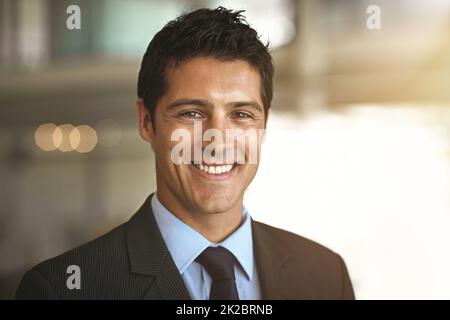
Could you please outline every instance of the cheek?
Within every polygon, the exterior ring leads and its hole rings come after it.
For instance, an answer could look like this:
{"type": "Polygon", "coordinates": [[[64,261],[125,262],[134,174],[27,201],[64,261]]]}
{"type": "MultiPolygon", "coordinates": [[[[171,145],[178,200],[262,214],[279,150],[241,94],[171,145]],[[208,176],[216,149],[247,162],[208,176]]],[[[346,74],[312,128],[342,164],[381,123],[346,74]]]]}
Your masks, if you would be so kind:
{"type": "Polygon", "coordinates": [[[245,153],[246,163],[252,166],[256,167],[259,163],[261,154],[261,150],[262,144],[257,141],[258,137],[255,137],[253,141],[246,144],[244,149],[245,153]]]}
{"type": "MultiPolygon", "coordinates": [[[[161,149],[169,159],[172,152],[180,151],[182,155],[185,151],[188,155],[190,153],[192,158],[195,139],[193,131],[188,127],[177,127],[170,130],[165,131],[161,136],[162,139],[159,141],[161,149]]],[[[200,138],[201,140],[201,133],[200,138]]]]}
{"type": "Polygon", "coordinates": [[[166,139],[162,134],[155,136],[155,137],[152,143],[152,145],[155,157],[160,167],[166,167],[171,165],[172,164],[170,154],[171,147],[170,144],[171,141],[166,139]]]}

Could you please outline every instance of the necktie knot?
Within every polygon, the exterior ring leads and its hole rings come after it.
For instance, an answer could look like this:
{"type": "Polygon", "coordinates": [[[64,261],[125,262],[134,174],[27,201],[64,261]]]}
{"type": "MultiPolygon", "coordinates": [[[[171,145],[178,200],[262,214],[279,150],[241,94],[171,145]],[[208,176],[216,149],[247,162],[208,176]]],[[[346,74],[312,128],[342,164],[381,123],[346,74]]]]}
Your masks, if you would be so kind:
{"type": "Polygon", "coordinates": [[[238,295],[235,282],[235,276],[234,272],[235,258],[231,252],[222,247],[208,247],[197,257],[196,261],[202,265],[206,269],[212,280],[212,285],[210,295],[210,300],[221,299],[238,299],[238,295]]]}
{"type": "Polygon", "coordinates": [[[197,261],[204,267],[210,276],[214,280],[218,280],[235,279],[234,270],[235,259],[233,255],[226,249],[222,247],[208,247],[197,257],[197,261]]]}

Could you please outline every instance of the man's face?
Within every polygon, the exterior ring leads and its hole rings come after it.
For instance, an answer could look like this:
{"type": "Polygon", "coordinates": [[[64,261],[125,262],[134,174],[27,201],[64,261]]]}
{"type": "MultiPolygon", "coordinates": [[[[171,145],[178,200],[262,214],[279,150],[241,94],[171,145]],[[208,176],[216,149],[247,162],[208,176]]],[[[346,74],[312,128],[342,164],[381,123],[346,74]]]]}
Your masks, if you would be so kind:
{"type": "MultiPolygon", "coordinates": [[[[199,57],[192,59],[177,66],[169,68],[167,72],[168,91],[158,102],[155,113],[155,130],[150,132],[149,140],[155,151],[158,193],[167,192],[187,209],[200,213],[223,213],[242,202],[244,192],[256,174],[259,162],[259,152],[253,164],[236,164],[236,158],[226,160],[225,149],[236,147],[236,140],[229,141],[225,139],[227,135],[226,129],[257,130],[265,128],[265,115],[260,95],[261,80],[259,74],[250,64],[243,60],[223,61],[212,58],[199,57]],[[190,152],[194,161],[194,144],[198,136],[194,138],[194,123],[201,124],[201,134],[210,129],[218,129],[222,134],[224,142],[215,145],[223,151],[223,159],[213,158],[212,166],[203,159],[201,165],[189,163],[177,164],[173,162],[172,152],[180,140],[172,141],[172,135],[178,128],[190,133],[190,149],[182,152],[190,152]]],[[[202,154],[212,141],[205,141],[202,134],[200,146],[202,154]]],[[[243,150],[248,163],[250,149],[246,147],[243,150]]],[[[259,151],[260,141],[256,144],[259,151]]],[[[218,153],[213,151],[213,155],[218,153]]]]}

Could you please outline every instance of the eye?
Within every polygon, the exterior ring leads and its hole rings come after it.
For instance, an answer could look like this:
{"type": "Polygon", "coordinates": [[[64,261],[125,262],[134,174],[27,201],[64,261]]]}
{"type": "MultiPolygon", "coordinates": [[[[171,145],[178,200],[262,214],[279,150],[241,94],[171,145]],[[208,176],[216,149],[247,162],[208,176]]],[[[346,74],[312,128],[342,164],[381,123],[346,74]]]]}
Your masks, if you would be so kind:
{"type": "Polygon", "coordinates": [[[246,112],[238,111],[240,112],[236,112],[235,115],[236,118],[243,119],[252,118],[252,115],[246,112]]]}
{"type": "Polygon", "coordinates": [[[192,111],[189,111],[181,113],[181,116],[190,119],[199,119],[203,118],[202,114],[196,111],[190,110],[192,111]]]}

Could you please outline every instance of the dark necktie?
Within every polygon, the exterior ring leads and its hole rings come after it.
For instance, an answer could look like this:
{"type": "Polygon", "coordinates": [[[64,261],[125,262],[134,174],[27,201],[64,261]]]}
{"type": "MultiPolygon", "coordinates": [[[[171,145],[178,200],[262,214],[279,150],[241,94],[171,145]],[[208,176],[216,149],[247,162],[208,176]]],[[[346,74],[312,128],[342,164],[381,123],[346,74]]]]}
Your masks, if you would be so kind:
{"type": "Polygon", "coordinates": [[[210,300],[238,300],[239,298],[235,281],[234,267],[235,259],[233,255],[226,249],[222,247],[208,247],[197,257],[196,261],[200,263],[206,270],[212,279],[211,289],[209,297],[210,300]]]}

